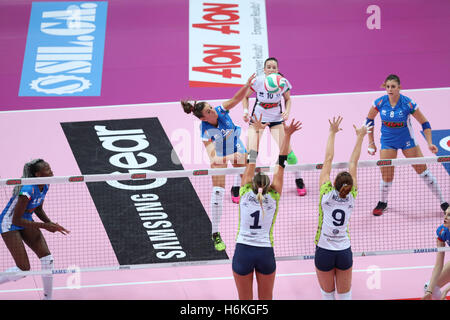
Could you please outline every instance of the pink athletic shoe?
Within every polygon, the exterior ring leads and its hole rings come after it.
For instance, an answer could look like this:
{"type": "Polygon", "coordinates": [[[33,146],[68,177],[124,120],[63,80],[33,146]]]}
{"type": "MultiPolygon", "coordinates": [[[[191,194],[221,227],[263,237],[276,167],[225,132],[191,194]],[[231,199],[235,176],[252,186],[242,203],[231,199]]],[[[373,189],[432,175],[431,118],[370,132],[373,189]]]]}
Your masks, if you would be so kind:
{"type": "Polygon", "coordinates": [[[239,192],[240,188],[239,186],[233,186],[231,189],[231,198],[233,203],[239,204],[240,198],[239,192]]]}
{"type": "Polygon", "coordinates": [[[297,188],[297,192],[299,196],[305,196],[307,193],[305,185],[302,178],[300,178],[295,180],[297,188]]]}

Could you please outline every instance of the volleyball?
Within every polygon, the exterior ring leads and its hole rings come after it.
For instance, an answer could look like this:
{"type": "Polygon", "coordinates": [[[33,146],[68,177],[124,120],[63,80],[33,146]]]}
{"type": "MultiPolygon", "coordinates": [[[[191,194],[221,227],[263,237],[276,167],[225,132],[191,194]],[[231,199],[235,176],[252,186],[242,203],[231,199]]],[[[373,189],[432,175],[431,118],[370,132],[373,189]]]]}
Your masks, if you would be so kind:
{"type": "Polygon", "coordinates": [[[286,87],[287,83],[286,84],[286,79],[279,74],[275,73],[273,73],[265,77],[264,86],[268,93],[276,94],[282,92],[285,87],[286,87]]]}

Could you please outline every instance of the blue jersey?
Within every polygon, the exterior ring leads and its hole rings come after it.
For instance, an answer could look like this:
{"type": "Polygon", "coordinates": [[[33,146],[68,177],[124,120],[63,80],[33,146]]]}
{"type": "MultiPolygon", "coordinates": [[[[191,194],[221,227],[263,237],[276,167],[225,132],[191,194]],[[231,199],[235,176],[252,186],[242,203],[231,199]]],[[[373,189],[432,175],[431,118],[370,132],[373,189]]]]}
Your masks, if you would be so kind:
{"type": "Polygon", "coordinates": [[[218,115],[218,126],[216,127],[205,121],[202,121],[200,128],[203,141],[211,141],[214,143],[217,156],[224,156],[232,154],[236,152],[243,153],[247,152],[242,142],[239,138],[241,132],[241,128],[233,123],[228,110],[226,110],[221,106],[214,108],[218,115]]]}
{"type": "Polygon", "coordinates": [[[373,106],[379,111],[382,124],[381,125],[381,141],[382,149],[407,149],[416,146],[414,135],[410,119],[410,115],[414,113],[417,108],[417,104],[407,97],[401,94],[396,106],[392,107],[389,101],[388,95],[383,96],[375,100],[373,106]]]}
{"type": "Polygon", "coordinates": [[[0,216],[0,233],[15,230],[20,230],[24,228],[18,226],[12,225],[12,220],[14,212],[15,207],[17,203],[19,196],[25,196],[29,199],[24,215],[23,213],[23,218],[32,221],[32,214],[35,208],[39,206],[43,203],[44,199],[49,188],[49,186],[45,185],[41,193],[39,189],[38,185],[26,185],[22,186],[18,195],[13,195],[6,206],[2,212],[0,216]]]}
{"type": "Polygon", "coordinates": [[[436,233],[439,240],[446,243],[450,246],[450,233],[449,229],[442,224],[442,225],[437,228],[436,233]]]}

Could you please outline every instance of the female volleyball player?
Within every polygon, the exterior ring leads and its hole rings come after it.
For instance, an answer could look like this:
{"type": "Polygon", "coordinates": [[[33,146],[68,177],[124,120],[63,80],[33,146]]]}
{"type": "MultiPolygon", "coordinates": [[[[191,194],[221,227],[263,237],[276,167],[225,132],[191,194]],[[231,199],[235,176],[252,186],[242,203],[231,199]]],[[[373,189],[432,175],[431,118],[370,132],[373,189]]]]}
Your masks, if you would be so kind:
{"type": "MultiPolygon", "coordinates": [[[[53,259],[43,235],[40,229],[44,229],[53,233],[57,231],[63,234],[70,233],[65,228],[50,220],[43,209],[43,203],[49,188],[48,185],[25,185],[16,187],[10,200],[0,216],[0,233],[17,266],[8,269],[6,272],[13,272],[26,271],[30,270],[30,265],[27,253],[25,249],[24,242],[37,255],[41,262],[42,269],[48,270],[53,268],[53,259]],[[32,218],[34,212],[42,222],[34,222],[32,218]]],[[[25,164],[23,172],[23,178],[38,177],[52,177],[53,173],[48,163],[41,159],[37,159],[25,164]]],[[[51,299],[53,288],[53,275],[42,275],[44,294],[44,299],[51,299]]],[[[0,284],[10,281],[16,281],[24,277],[20,275],[13,275],[11,276],[0,276],[0,284]]]]}
{"type": "MultiPolygon", "coordinates": [[[[249,122],[251,116],[259,117],[262,114],[262,122],[267,123],[272,136],[280,147],[283,140],[284,132],[282,123],[288,119],[291,108],[290,90],[292,87],[288,80],[286,87],[281,93],[275,94],[270,93],[265,89],[264,82],[266,76],[275,73],[279,73],[278,62],[276,58],[267,58],[264,64],[264,73],[256,78],[243,100],[244,116],[244,121],[249,122]],[[249,104],[249,97],[256,92],[256,100],[250,117],[248,110],[249,104]],[[282,111],[282,99],[284,97],[285,111],[282,111]]],[[[300,172],[297,170],[295,181],[298,195],[302,196],[306,196],[306,188],[300,172]]],[[[298,160],[290,145],[287,163],[291,165],[297,164],[298,160]]],[[[263,132],[257,136],[250,125],[248,133],[249,144],[251,139],[259,141],[263,132]]]]}
{"type": "MultiPolygon", "coordinates": [[[[272,299],[276,265],[273,247],[273,228],[278,211],[278,206],[283,184],[283,175],[288,153],[291,134],[301,129],[301,123],[292,121],[289,126],[284,125],[284,137],[281,147],[278,163],[271,183],[268,176],[260,172],[255,175],[256,159],[257,159],[256,142],[249,146],[248,163],[242,178],[240,193],[241,198],[239,206],[239,227],[237,235],[236,245],[232,263],[232,269],[239,297],[242,300],[253,300],[253,274],[255,273],[258,286],[258,299],[263,300],[272,299]]],[[[263,130],[268,124],[261,124],[261,118],[253,117],[253,125],[256,131],[263,130]]]]}
{"type": "MultiPolygon", "coordinates": [[[[382,86],[386,89],[387,94],[375,100],[368,114],[366,123],[373,126],[376,115],[380,112],[381,122],[381,135],[380,142],[381,146],[380,155],[380,159],[392,159],[397,158],[397,150],[401,149],[405,157],[409,158],[420,157],[424,157],[420,148],[415,139],[410,119],[411,114],[422,126],[423,132],[427,141],[429,150],[434,153],[438,151],[437,147],[432,143],[432,136],[430,123],[418,108],[416,103],[409,98],[400,93],[400,80],[398,76],[391,74],[386,79],[382,86]]],[[[382,215],[387,208],[388,196],[394,176],[394,167],[381,167],[382,179],[380,185],[381,198],[377,205],[373,211],[373,215],[378,216],[382,215]]],[[[420,176],[432,192],[440,201],[441,208],[444,212],[450,206],[445,200],[436,179],[428,169],[425,164],[412,165],[414,169],[420,176]]],[[[368,134],[369,140],[368,154],[374,155],[377,151],[377,147],[374,141],[374,132],[368,134]]]]}
{"type": "MultiPolygon", "coordinates": [[[[444,265],[445,250],[441,252],[437,252],[436,260],[435,264],[430,281],[425,285],[425,294],[423,298],[424,300],[441,299],[446,299],[447,294],[450,289],[450,286],[441,293],[440,289],[448,283],[450,282],[450,262],[448,262],[444,265]]],[[[437,247],[445,247],[446,244],[450,246],[450,208],[447,208],[444,218],[444,223],[437,228],[437,247]]]]}
{"type": "MultiPolygon", "coordinates": [[[[211,168],[226,168],[229,161],[233,167],[241,167],[245,166],[246,150],[244,145],[240,139],[241,128],[234,124],[229,114],[229,110],[238,104],[243,98],[252,81],[255,77],[254,73],[248,80],[246,84],[229,100],[225,101],[222,105],[214,108],[207,102],[180,101],[185,113],[193,113],[196,117],[202,121],[200,126],[201,136],[211,162],[211,168]]],[[[222,214],[222,206],[225,189],[225,176],[212,176],[213,187],[212,191],[211,200],[212,239],[216,250],[221,251],[225,250],[226,246],[220,235],[219,226],[222,214]]],[[[236,174],[232,192],[232,202],[239,203],[239,194],[240,176],[236,174]]]]}
{"type": "Polygon", "coordinates": [[[319,180],[320,189],[319,212],[319,223],[315,241],[316,246],[315,257],[316,272],[322,295],[324,300],[335,300],[335,285],[337,289],[339,300],[351,300],[351,287],[353,259],[348,228],[350,217],[354,207],[357,194],[357,166],[361,151],[362,142],[369,128],[365,126],[358,129],[354,126],[356,133],[356,143],[349,161],[349,172],[344,171],[339,173],[336,177],[333,185],[330,180],[330,176],[334,154],[335,134],[343,129],[338,128],[343,118],[339,116],[331,121],[325,157],[319,180]]]}

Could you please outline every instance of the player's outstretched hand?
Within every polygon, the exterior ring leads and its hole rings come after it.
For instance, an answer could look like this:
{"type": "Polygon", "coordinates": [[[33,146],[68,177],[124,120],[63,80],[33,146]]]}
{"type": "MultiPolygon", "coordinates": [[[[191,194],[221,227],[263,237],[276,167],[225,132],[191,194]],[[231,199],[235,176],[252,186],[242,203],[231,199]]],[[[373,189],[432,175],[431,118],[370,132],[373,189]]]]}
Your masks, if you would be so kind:
{"type": "Polygon", "coordinates": [[[302,127],[301,128],[302,123],[300,121],[296,121],[295,123],[295,119],[292,119],[292,120],[289,126],[287,126],[283,121],[285,135],[291,135],[295,132],[301,129],[302,127]]]}
{"type": "Polygon", "coordinates": [[[246,83],[246,84],[244,85],[249,87],[253,84],[252,83],[256,76],[256,73],[253,73],[249,78],[246,83]]]}
{"type": "Polygon", "coordinates": [[[338,118],[335,117],[334,116],[332,121],[328,120],[330,124],[330,132],[332,132],[336,133],[342,130],[342,128],[339,128],[340,125],[343,119],[341,116],[336,117],[338,118]]]}
{"type": "Polygon", "coordinates": [[[429,150],[433,153],[436,154],[438,152],[438,148],[433,144],[432,144],[428,146],[429,150]]]}
{"type": "Polygon", "coordinates": [[[53,233],[55,232],[59,232],[65,235],[71,232],[65,229],[65,228],[60,225],[56,223],[50,222],[46,222],[44,228],[48,231],[53,233]]]}
{"type": "Polygon", "coordinates": [[[262,113],[260,117],[258,120],[255,114],[252,118],[252,125],[256,131],[264,130],[268,125],[270,123],[267,123],[263,124],[262,121],[262,113]]]}
{"type": "Polygon", "coordinates": [[[371,126],[363,125],[362,127],[358,128],[354,125],[353,125],[355,132],[357,136],[361,135],[364,136],[372,130],[373,126],[371,126]]]}

